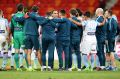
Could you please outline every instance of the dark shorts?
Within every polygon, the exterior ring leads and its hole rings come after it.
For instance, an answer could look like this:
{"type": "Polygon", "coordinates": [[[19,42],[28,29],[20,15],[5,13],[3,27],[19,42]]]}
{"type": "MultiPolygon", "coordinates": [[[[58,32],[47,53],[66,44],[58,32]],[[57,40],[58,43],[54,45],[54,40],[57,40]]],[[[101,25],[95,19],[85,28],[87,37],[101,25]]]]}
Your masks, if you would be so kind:
{"type": "Polygon", "coordinates": [[[114,47],[115,49],[115,41],[111,40],[113,41],[109,40],[108,40],[106,44],[106,53],[108,53],[115,52],[114,47]]]}
{"type": "Polygon", "coordinates": [[[40,48],[39,36],[35,35],[37,36],[33,35],[26,35],[25,40],[25,49],[32,49],[34,47],[35,50],[39,50],[40,48]]]}
{"type": "Polygon", "coordinates": [[[70,46],[71,50],[75,52],[80,52],[80,40],[73,40],[75,41],[71,41],[70,46]]]}
{"type": "Polygon", "coordinates": [[[59,49],[60,46],[65,47],[69,47],[70,45],[70,40],[57,40],[56,43],[56,47],[58,47],[59,49]]]}

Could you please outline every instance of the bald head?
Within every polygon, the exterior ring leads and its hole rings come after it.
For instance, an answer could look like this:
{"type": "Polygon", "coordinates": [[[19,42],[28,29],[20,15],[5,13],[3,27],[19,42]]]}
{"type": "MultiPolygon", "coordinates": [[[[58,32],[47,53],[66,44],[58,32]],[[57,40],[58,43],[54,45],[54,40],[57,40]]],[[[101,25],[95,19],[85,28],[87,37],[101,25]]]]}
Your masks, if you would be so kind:
{"type": "Polygon", "coordinates": [[[96,11],[95,15],[96,14],[98,16],[103,15],[103,11],[104,12],[102,8],[97,8],[96,11]]]}

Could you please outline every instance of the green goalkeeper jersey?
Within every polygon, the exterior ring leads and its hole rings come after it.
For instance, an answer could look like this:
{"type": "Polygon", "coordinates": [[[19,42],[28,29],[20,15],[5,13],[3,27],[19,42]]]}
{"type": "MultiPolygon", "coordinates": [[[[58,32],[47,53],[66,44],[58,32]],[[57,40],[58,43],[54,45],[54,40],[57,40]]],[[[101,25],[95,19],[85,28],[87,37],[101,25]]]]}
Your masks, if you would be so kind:
{"type": "MultiPolygon", "coordinates": [[[[13,36],[24,35],[23,29],[24,27],[24,23],[20,23],[15,21],[12,16],[10,27],[13,35],[13,36]]],[[[23,17],[24,15],[25,14],[21,12],[17,12],[14,16],[19,17],[23,17]]]]}

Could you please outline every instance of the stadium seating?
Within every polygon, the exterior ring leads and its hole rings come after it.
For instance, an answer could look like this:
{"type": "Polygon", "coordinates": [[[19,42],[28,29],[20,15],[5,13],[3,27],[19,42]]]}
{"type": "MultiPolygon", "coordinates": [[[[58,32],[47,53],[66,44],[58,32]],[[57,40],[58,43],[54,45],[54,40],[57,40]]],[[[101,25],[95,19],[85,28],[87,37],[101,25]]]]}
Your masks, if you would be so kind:
{"type": "Polygon", "coordinates": [[[0,3],[3,4],[7,4],[7,0],[0,0],[0,3]]]}
{"type": "Polygon", "coordinates": [[[21,0],[14,0],[15,4],[21,3],[20,2],[21,0]]]}
{"type": "Polygon", "coordinates": [[[33,5],[37,5],[40,6],[40,13],[41,15],[45,15],[46,11],[48,11],[54,9],[59,9],[57,10],[64,9],[68,11],[66,12],[68,12],[70,8],[82,8],[80,9],[84,11],[89,10],[93,13],[96,7],[98,7],[99,4],[94,4],[97,3],[98,0],[53,0],[55,1],[51,0],[0,0],[0,8],[3,9],[4,13],[5,11],[5,15],[10,21],[10,13],[11,15],[14,11],[15,13],[16,7],[15,9],[16,4],[18,4],[20,2],[24,4],[24,5],[29,7],[33,5]]]}
{"type": "MultiPolygon", "coordinates": [[[[94,12],[97,7],[99,7],[99,0],[0,0],[0,10],[1,8],[4,12],[5,13],[5,17],[7,17],[10,21],[11,14],[15,12],[16,10],[15,6],[19,3],[21,2],[22,3],[26,6],[31,7],[29,6],[37,5],[41,8],[40,9],[39,11],[41,15],[45,15],[46,11],[52,10],[55,9],[59,10],[62,9],[68,10],[66,11],[69,12],[69,9],[72,8],[79,8],[84,12],[87,10],[91,11],[91,13],[95,13],[94,12]]],[[[112,8],[114,12],[119,18],[120,21],[120,11],[118,10],[119,8],[117,7],[120,7],[120,0],[118,0],[119,2],[112,8]]]]}
{"type": "Polygon", "coordinates": [[[112,8],[113,12],[117,17],[120,24],[120,0],[118,0],[117,4],[112,8]]]}

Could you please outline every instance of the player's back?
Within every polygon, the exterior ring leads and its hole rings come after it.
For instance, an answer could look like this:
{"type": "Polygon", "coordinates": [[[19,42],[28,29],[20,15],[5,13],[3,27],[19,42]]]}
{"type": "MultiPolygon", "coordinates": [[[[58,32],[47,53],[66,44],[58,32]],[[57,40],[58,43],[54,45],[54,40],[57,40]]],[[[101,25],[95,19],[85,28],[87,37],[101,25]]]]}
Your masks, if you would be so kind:
{"type": "MultiPolygon", "coordinates": [[[[82,32],[82,27],[80,26],[75,27],[77,28],[72,27],[74,28],[71,28],[71,40],[80,40],[82,35],[81,36],[82,32]]],[[[72,17],[72,19],[78,22],[79,22],[81,21],[76,18],[78,17],[72,17]]]]}
{"type": "Polygon", "coordinates": [[[7,30],[6,29],[8,25],[8,23],[7,19],[3,18],[0,18],[0,35],[6,35],[7,34],[7,30]]]}
{"type": "Polygon", "coordinates": [[[97,24],[98,23],[94,20],[87,20],[85,23],[84,30],[83,34],[86,35],[95,35],[97,24]]]}
{"type": "MultiPolygon", "coordinates": [[[[15,35],[23,34],[23,30],[24,26],[23,28],[24,24],[25,23],[20,23],[15,21],[13,17],[11,23],[11,25],[10,27],[12,27],[10,28],[15,30],[13,32],[14,34],[15,35]]],[[[19,17],[23,17],[24,15],[25,14],[21,12],[17,12],[14,16],[19,17]]]]}
{"type": "Polygon", "coordinates": [[[70,35],[71,23],[67,18],[63,18],[65,19],[65,22],[61,23],[58,24],[57,38],[57,39],[62,40],[70,40],[70,35]]]}
{"type": "Polygon", "coordinates": [[[24,27],[25,34],[30,35],[37,35],[38,36],[39,35],[38,31],[39,25],[36,20],[37,19],[33,19],[32,20],[31,15],[38,16],[40,16],[35,12],[30,12],[29,15],[30,17],[26,19],[25,20],[25,25],[24,23],[25,29],[24,27]]]}
{"type": "MultiPolygon", "coordinates": [[[[106,28],[105,24],[101,26],[96,28],[96,33],[97,41],[100,41],[98,42],[103,41],[106,39],[106,28]]],[[[102,16],[98,16],[100,17],[97,17],[96,21],[100,23],[102,23],[104,21],[104,17],[102,16]]]]}

